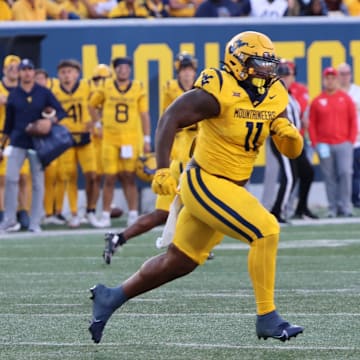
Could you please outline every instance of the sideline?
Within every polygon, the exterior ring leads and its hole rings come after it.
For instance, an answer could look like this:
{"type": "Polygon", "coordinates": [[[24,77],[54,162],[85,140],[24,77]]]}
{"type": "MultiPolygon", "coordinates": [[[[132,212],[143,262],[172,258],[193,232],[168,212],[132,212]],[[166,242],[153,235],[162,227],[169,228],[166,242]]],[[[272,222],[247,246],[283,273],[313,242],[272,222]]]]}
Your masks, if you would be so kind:
{"type": "MultiPolygon", "coordinates": [[[[59,229],[54,228],[50,230],[44,230],[39,233],[34,233],[25,231],[21,231],[12,233],[4,233],[0,234],[0,240],[14,239],[25,238],[38,237],[61,236],[87,235],[92,234],[104,234],[108,232],[118,232],[122,231],[125,227],[115,227],[99,229],[97,228],[90,228],[70,229],[59,227],[59,229]]],[[[300,219],[298,220],[291,220],[290,224],[281,225],[282,228],[287,227],[317,226],[326,225],[360,224],[360,217],[353,217],[349,218],[322,218],[314,220],[309,219],[309,220],[300,219]]],[[[159,226],[149,231],[154,232],[161,232],[165,226],[159,226]]]]}

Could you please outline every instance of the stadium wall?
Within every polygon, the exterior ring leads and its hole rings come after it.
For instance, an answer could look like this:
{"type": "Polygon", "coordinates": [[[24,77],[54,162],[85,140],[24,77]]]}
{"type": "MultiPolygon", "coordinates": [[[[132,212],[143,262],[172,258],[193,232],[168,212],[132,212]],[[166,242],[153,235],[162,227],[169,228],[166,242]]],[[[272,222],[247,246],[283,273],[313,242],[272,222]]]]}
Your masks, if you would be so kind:
{"type": "MultiPolygon", "coordinates": [[[[99,63],[110,64],[112,57],[127,55],[134,58],[134,77],[144,82],[150,96],[150,109],[152,121],[152,134],[154,134],[162,98],[161,89],[166,80],[174,77],[173,60],[178,52],[185,50],[195,54],[199,62],[199,69],[211,66],[217,67],[222,59],[225,44],[233,35],[246,30],[252,30],[266,33],[274,40],[279,56],[294,60],[297,66],[297,79],[308,85],[311,98],[315,96],[321,91],[321,72],[324,67],[331,65],[336,66],[345,60],[354,67],[354,81],[360,85],[360,19],[352,18],[286,18],[267,20],[256,20],[248,18],[204,19],[171,19],[153,20],[131,19],[74,21],[22,22],[4,23],[0,24],[0,61],[8,52],[33,58],[37,66],[45,68],[51,76],[56,76],[56,66],[61,59],[72,58],[80,60],[83,65],[83,77],[90,77],[93,68],[99,63]]],[[[261,183],[264,163],[264,152],[259,155],[253,179],[254,183],[261,183]]]]}

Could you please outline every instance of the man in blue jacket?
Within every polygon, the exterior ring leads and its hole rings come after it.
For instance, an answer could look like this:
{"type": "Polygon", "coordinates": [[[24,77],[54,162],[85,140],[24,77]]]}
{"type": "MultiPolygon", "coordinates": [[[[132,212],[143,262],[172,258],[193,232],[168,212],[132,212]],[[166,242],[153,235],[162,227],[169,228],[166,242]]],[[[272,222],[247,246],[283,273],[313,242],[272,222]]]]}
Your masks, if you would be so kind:
{"type": "Polygon", "coordinates": [[[19,65],[19,84],[9,95],[6,110],[6,117],[3,131],[5,136],[4,136],[0,145],[0,158],[4,157],[4,146],[10,138],[10,145],[7,149],[8,160],[5,183],[5,207],[4,218],[0,226],[0,232],[4,232],[19,231],[20,225],[16,219],[16,208],[18,193],[18,184],[20,169],[27,156],[30,162],[32,181],[32,201],[29,231],[36,232],[41,232],[40,224],[43,208],[44,182],[44,172],[38,157],[33,149],[33,142],[32,137],[26,130],[29,124],[43,118],[42,113],[47,107],[53,108],[56,112],[57,119],[61,119],[67,115],[50,90],[35,83],[35,67],[33,63],[30,59],[23,59],[19,65]]]}

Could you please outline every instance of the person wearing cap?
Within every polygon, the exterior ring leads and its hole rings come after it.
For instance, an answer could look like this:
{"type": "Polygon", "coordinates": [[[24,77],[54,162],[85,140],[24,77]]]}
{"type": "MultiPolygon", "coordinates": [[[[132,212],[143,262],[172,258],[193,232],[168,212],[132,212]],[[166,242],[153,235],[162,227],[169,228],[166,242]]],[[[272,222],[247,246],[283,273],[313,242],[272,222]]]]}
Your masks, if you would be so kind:
{"type": "Polygon", "coordinates": [[[103,109],[102,118],[103,141],[102,154],[102,160],[104,173],[103,198],[103,212],[101,222],[102,227],[111,227],[110,213],[116,179],[120,180],[128,206],[128,226],[137,220],[138,214],[138,194],[135,171],[137,158],[143,153],[151,152],[150,123],[148,104],[148,98],[142,82],[130,78],[132,67],[132,59],[128,57],[117,57],[112,62],[116,79],[106,79],[102,88],[95,90],[91,96],[89,103],[90,114],[94,123],[99,123],[101,119],[97,110],[100,105],[103,109]]]}
{"type": "Polygon", "coordinates": [[[351,188],[352,182],[353,146],[356,140],[358,129],[356,107],[350,96],[345,92],[339,89],[338,80],[338,71],[333,67],[326,67],[323,72],[323,90],[318,96],[314,98],[310,105],[309,124],[309,134],[312,146],[316,150],[320,160],[320,166],[325,186],[328,203],[328,217],[345,216],[352,216],[351,188]]]}
{"type": "Polygon", "coordinates": [[[360,86],[353,83],[352,80],[352,70],[350,65],[346,63],[342,63],[337,68],[338,72],[338,76],[339,84],[340,89],[344,91],[351,97],[355,104],[357,112],[358,130],[356,141],[354,145],[354,151],[352,183],[352,200],[353,206],[360,208],[360,86]]]}
{"type": "MultiPolygon", "coordinates": [[[[0,123],[1,135],[5,122],[6,106],[8,95],[18,84],[19,75],[18,66],[21,60],[17,55],[9,55],[5,57],[3,64],[3,77],[0,83],[0,123]]],[[[27,229],[29,225],[29,217],[28,213],[29,207],[29,182],[30,166],[27,158],[20,171],[18,203],[17,218],[22,229],[27,229]]],[[[1,162],[0,160],[0,222],[3,218],[4,204],[5,179],[7,164],[7,157],[5,156],[1,162]]]]}
{"type": "MultiPolygon", "coordinates": [[[[68,115],[62,120],[62,124],[70,131],[74,139],[75,145],[67,150],[58,158],[61,180],[66,183],[70,210],[72,215],[67,225],[72,228],[79,227],[81,220],[78,213],[78,166],[80,166],[85,179],[86,207],[86,217],[92,226],[96,226],[97,220],[95,212],[98,194],[95,189],[96,185],[95,181],[96,175],[96,162],[95,147],[91,140],[92,124],[88,110],[88,100],[91,93],[91,88],[88,81],[80,78],[81,72],[81,65],[77,60],[67,59],[59,62],[57,67],[59,83],[53,86],[52,91],[65,110],[68,115]]],[[[62,209],[62,202],[58,207],[62,209]]]]}
{"type": "Polygon", "coordinates": [[[16,202],[18,191],[18,183],[20,170],[26,158],[30,159],[30,164],[32,180],[32,198],[29,231],[36,232],[41,231],[40,223],[43,210],[44,180],[44,171],[39,159],[34,149],[32,137],[26,130],[29,124],[41,119],[43,110],[47,107],[52,107],[57,112],[57,119],[61,119],[66,115],[63,109],[50,90],[35,83],[35,70],[34,63],[29,59],[22,59],[18,66],[19,72],[19,85],[10,92],[6,108],[6,117],[4,129],[5,136],[2,140],[0,146],[0,158],[4,156],[3,152],[4,146],[8,138],[10,139],[11,150],[8,155],[8,164],[6,173],[5,192],[5,206],[4,219],[0,225],[0,231],[6,232],[20,229],[16,219],[16,202]]]}

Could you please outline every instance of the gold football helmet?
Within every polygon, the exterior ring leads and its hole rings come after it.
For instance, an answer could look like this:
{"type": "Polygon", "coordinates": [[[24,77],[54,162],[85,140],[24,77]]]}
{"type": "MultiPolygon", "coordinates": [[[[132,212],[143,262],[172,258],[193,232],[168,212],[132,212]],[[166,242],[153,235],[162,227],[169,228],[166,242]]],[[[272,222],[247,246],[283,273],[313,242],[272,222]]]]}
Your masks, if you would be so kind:
{"type": "MultiPolygon", "coordinates": [[[[247,79],[249,75],[255,78],[265,80],[261,82],[270,82],[277,77],[277,68],[280,60],[276,57],[275,48],[271,40],[265,35],[261,33],[252,31],[247,31],[238,34],[229,41],[226,46],[224,60],[225,69],[233,75],[237,80],[242,81],[247,79]]],[[[256,81],[253,85],[257,86],[256,81]]]]}
{"type": "Polygon", "coordinates": [[[109,78],[112,76],[112,72],[110,67],[108,65],[102,64],[100,64],[96,66],[93,72],[92,78],[95,79],[105,78],[109,78]]]}
{"type": "Polygon", "coordinates": [[[139,179],[145,182],[151,182],[157,169],[156,162],[155,153],[146,153],[146,154],[139,156],[136,162],[136,170],[135,168],[136,175],[139,179]]]}
{"type": "Polygon", "coordinates": [[[175,59],[174,65],[176,72],[180,72],[178,71],[183,67],[193,67],[196,71],[197,69],[198,62],[197,60],[194,56],[189,53],[184,51],[185,52],[181,52],[178,54],[177,55],[175,59]]]}

